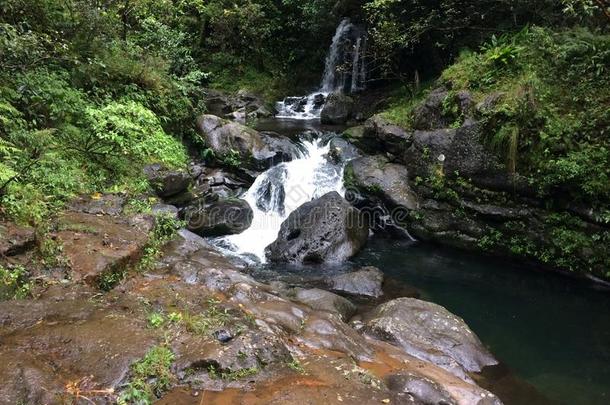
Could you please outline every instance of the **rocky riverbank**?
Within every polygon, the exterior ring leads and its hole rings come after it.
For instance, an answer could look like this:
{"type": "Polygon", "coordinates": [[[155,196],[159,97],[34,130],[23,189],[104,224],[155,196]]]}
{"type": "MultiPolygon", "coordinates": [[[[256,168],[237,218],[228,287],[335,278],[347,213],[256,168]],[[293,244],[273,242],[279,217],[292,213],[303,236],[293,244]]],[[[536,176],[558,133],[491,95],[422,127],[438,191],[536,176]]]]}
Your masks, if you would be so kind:
{"type": "MultiPolygon", "coordinates": [[[[351,301],[354,297],[381,296],[383,276],[374,268],[328,280],[329,291],[280,283],[265,285],[248,276],[244,267],[225,258],[200,237],[184,229],[162,247],[162,253],[150,267],[137,267],[150,245],[151,230],[156,220],[150,215],[128,215],[116,199],[103,196],[105,210],[94,209],[100,200],[77,204],[62,216],[55,236],[62,241],[67,262],[64,273],[40,275],[35,281],[35,299],[0,302],[0,350],[4,361],[0,399],[1,403],[108,403],[160,399],[160,403],[198,403],[202,400],[237,403],[415,403],[498,404],[500,399],[475,384],[472,374],[496,362],[462,320],[438,306],[411,298],[398,299],[361,314],[351,301]],[[119,273],[122,281],[117,285],[103,283],[119,273]]],[[[13,263],[23,258],[29,247],[15,227],[11,241],[23,248],[5,252],[13,263]]]]}

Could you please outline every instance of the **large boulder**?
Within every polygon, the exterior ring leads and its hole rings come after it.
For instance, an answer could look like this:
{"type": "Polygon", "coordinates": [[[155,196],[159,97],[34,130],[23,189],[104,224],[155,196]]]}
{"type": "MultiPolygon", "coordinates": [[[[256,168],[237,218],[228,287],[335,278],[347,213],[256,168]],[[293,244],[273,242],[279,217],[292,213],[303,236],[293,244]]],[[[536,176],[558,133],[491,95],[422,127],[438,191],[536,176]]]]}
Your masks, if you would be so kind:
{"type": "Polygon", "coordinates": [[[354,104],[354,100],[350,97],[342,93],[332,93],[327,97],[326,102],[321,112],[321,122],[324,124],[345,124],[351,117],[354,104]]]}
{"type": "Polygon", "coordinates": [[[412,298],[399,298],[383,304],[364,316],[364,332],[375,337],[388,341],[402,348],[409,354],[422,360],[430,362],[467,381],[471,381],[467,373],[474,372],[481,372],[484,367],[497,364],[497,362],[463,320],[439,305],[412,298]]]}
{"type": "Polygon", "coordinates": [[[413,112],[413,127],[418,130],[433,130],[448,127],[450,123],[445,115],[444,108],[444,103],[449,94],[446,88],[441,87],[434,90],[428,95],[424,102],[415,108],[413,112]]]}
{"type": "Polygon", "coordinates": [[[135,217],[131,220],[116,216],[90,214],[79,212],[66,212],[58,220],[58,230],[55,235],[57,239],[61,244],[63,254],[67,259],[71,269],[71,279],[77,281],[83,281],[88,284],[106,289],[112,288],[114,282],[108,282],[114,278],[105,276],[111,276],[118,270],[127,268],[136,263],[141,256],[148,241],[148,233],[152,229],[153,223],[152,219],[148,216],[135,217]]]}
{"type": "Polygon", "coordinates": [[[346,181],[349,185],[355,187],[361,192],[376,194],[387,204],[391,207],[403,207],[410,210],[417,209],[419,205],[417,195],[412,191],[408,181],[409,175],[408,169],[402,165],[391,163],[382,155],[361,157],[353,160],[349,163],[345,171],[346,181]]]}
{"type": "Polygon", "coordinates": [[[219,158],[237,153],[242,167],[263,170],[287,157],[286,144],[290,141],[276,134],[267,133],[264,137],[258,131],[238,123],[229,121],[213,115],[202,115],[198,120],[198,129],[206,144],[219,158]]]}
{"type": "Polygon", "coordinates": [[[412,140],[412,134],[407,132],[400,127],[391,123],[380,115],[375,115],[366,121],[364,127],[364,137],[370,139],[375,139],[385,152],[388,152],[399,157],[411,144],[412,140]]]}
{"type": "Polygon", "coordinates": [[[330,192],[319,198],[304,204],[291,213],[287,219],[282,223],[277,239],[266,248],[266,255],[271,261],[278,262],[301,263],[335,262],[344,260],[356,254],[365,244],[369,233],[368,225],[362,222],[359,211],[353,207],[342,197],[336,192],[330,192]]]}
{"type": "Polygon", "coordinates": [[[247,201],[234,198],[220,199],[204,198],[187,207],[184,213],[184,217],[187,222],[188,229],[202,236],[218,236],[241,233],[250,227],[253,217],[253,212],[247,201]]]}
{"type": "Polygon", "coordinates": [[[491,190],[530,193],[527,181],[519,175],[511,175],[497,156],[486,147],[482,138],[480,125],[471,121],[456,129],[442,129],[431,131],[415,131],[411,147],[404,152],[402,159],[408,168],[410,177],[416,177],[427,178],[436,174],[441,170],[447,176],[453,176],[458,175],[463,178],[468,178],[474,185],[491,190]]]}
{"type": "Polygon", "coordinates": [[[186,171],[172,170],[166,168],[160,164],[154,164],[144,167],[144,173],[153,189],[159,197],[165,198],[174,196],[187,190],[192,181],[191,177],[186,171]]]}
{"type": "Polygon", "coordinates": [[[244,90],[241,90],[234,94],[229,94],[209,89],[206,91],[205,100],[207,111],[211,114],[226,118],[232,118],[245,122],[246,120],[264,118],[273,116],[273,112],[266,106],[264,100],[257,96],[244,90]]]}

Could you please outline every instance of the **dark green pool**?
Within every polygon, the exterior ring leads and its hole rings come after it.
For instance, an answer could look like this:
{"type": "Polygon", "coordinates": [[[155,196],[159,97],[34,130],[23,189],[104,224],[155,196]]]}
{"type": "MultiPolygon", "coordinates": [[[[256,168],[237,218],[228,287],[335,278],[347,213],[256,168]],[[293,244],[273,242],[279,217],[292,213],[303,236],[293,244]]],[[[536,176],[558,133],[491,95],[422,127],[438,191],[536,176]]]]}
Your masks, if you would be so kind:
{"type": "Polygon", "coordinates": [[[442,305],[463,318],[497,357],[519,377],[532,385],[547,398],[560,403],[593,405],[610,404],[610,291],[601,289],[587,282],[559,275],[516,266],[496,259],[481,257],[425,245],[409,245],[403,242],[373,239],[366,250],[354,260],[358,264],[375,265],[382,269],[388,277],[407,283],[421,290],[424,297],[442,305]]]}

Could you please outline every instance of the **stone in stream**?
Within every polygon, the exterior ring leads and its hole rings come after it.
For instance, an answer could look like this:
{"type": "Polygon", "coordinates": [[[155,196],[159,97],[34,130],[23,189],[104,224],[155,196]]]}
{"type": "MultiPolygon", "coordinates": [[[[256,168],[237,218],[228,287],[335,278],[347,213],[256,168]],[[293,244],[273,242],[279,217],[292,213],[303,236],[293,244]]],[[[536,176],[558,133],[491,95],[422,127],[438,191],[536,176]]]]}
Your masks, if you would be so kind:
{"type": "Polygon", "coordinates": [[[345,124],[351,117],[354,104],[354,100],[350,97],[341,93],[332,93],[327,98],[321,113],[321,122],[324,124],[345,124]]]}
{"type": "Polygon", "coordinates": [[[213,150],[217,157],[221,158],[230,154],[237,153],[240,160],[240,166],[252,169],[264,170],[291,155],[292,150],[287,150],[287,145],[292,146],[289,140],[277,134],[268,133],[263,136],[258,131],[236,122],[229,121],[213,115],[201,115],[197,122],[198,129],[207,146],[213,150]]]}
{"type": "Polygon", "coordinates": [[[408,182],[409,174],[406,167],[398,164],[390,163],[384,156],[378,155],[376,156],[367,156],[358,158],[350,162],[346,168],[345,173],[346,182],[350,185],[357,188],[362,194],[369,195],[373,195],[380,198],[391,208],[401,207],[408,210],[413,210],[418,208],[419,204],[417,195],[412,190],[408,182]]]}
{"type": "Polygon", "coordinates": [[[378,298],[383,295],[382,285],[384,278],[383,274],[378,268],[371,266],[360,268],[356,271],[335,276],[327,279],[326,282],[330,289],[335,292],[362,298],[378,298]]]}
{"type": "Polygon", "coordinates": [[[499,364],[462,319],[436,304],[412,298],[399,298],[383,304],[363,316],[364,328],[364,333],[392,343],[402,348],[409,354],[420,359],[430,362],[446,370],[465,381],[471,381],[468,372],[481,372],[484,367],[499,364]]]}
{"type": "Polygon", "coordinates": [[[207,197],[197,201],[185,209],[184,216],[188,226],[188,229],[202,236],[219,236],[240,233],[250,227],[253,217],[253,212],[247,201],[234,198],[221,198],[211,201],[207,197]]]}
{"type": "Polygon", "coordinates": [[[267,256],[272,262],[297,263],[339,262],[353,256],[363,248],[367,241],[369,229],[367,224],[361,221],[360,213],[336,192],[330,192],[319,198],[304,204],[291,213],[287,219],[282,223],[277,239],[264,250],[267,256]]]}
{"type": "Polygon", "coordinates": [[[154,189],[158,196],[164,198],[174,196],[187,190],[192,181],[191,176],[186,172],[175,170],[170,170],[159,164],[153,164],[145,167],[144,169],[144,173],[152,187],[154,189]]]}

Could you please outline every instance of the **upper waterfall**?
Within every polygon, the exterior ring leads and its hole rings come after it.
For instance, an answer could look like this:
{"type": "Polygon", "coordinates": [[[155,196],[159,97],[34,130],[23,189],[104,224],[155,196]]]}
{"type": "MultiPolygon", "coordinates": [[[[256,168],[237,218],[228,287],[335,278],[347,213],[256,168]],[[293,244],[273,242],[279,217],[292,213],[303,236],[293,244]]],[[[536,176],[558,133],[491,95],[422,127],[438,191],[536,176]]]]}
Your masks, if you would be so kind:
{"type": "Polygon", "coordinates": [[[287,97],[283,100],[278,102],[276,106],[278,113],[276,118],[309,119],[319,118],[326,98],[330,93],[337,92],[351,93],[365,89],[366,73],[366,34],[362,28],[350,22],[349,18],[345,18],[338,25],[329,48],[326,58],[324,71],[320,86],[317,91],[303,97],[287,97]]]}
{"type": "Polygon", "coordinates": [[[340,57],[342,56],[340,47],[342,44],[342,40],[346,39],[346,35],[353,26],[348,18],[344,18],[337,28],[332,40],[332,42],[328,52],[325,64],[325,68],[321,85],[320,92],[329,93],[336,90],[337,85],[336,80],[337,72],[337,68],[340,62],[340,57]]]}

